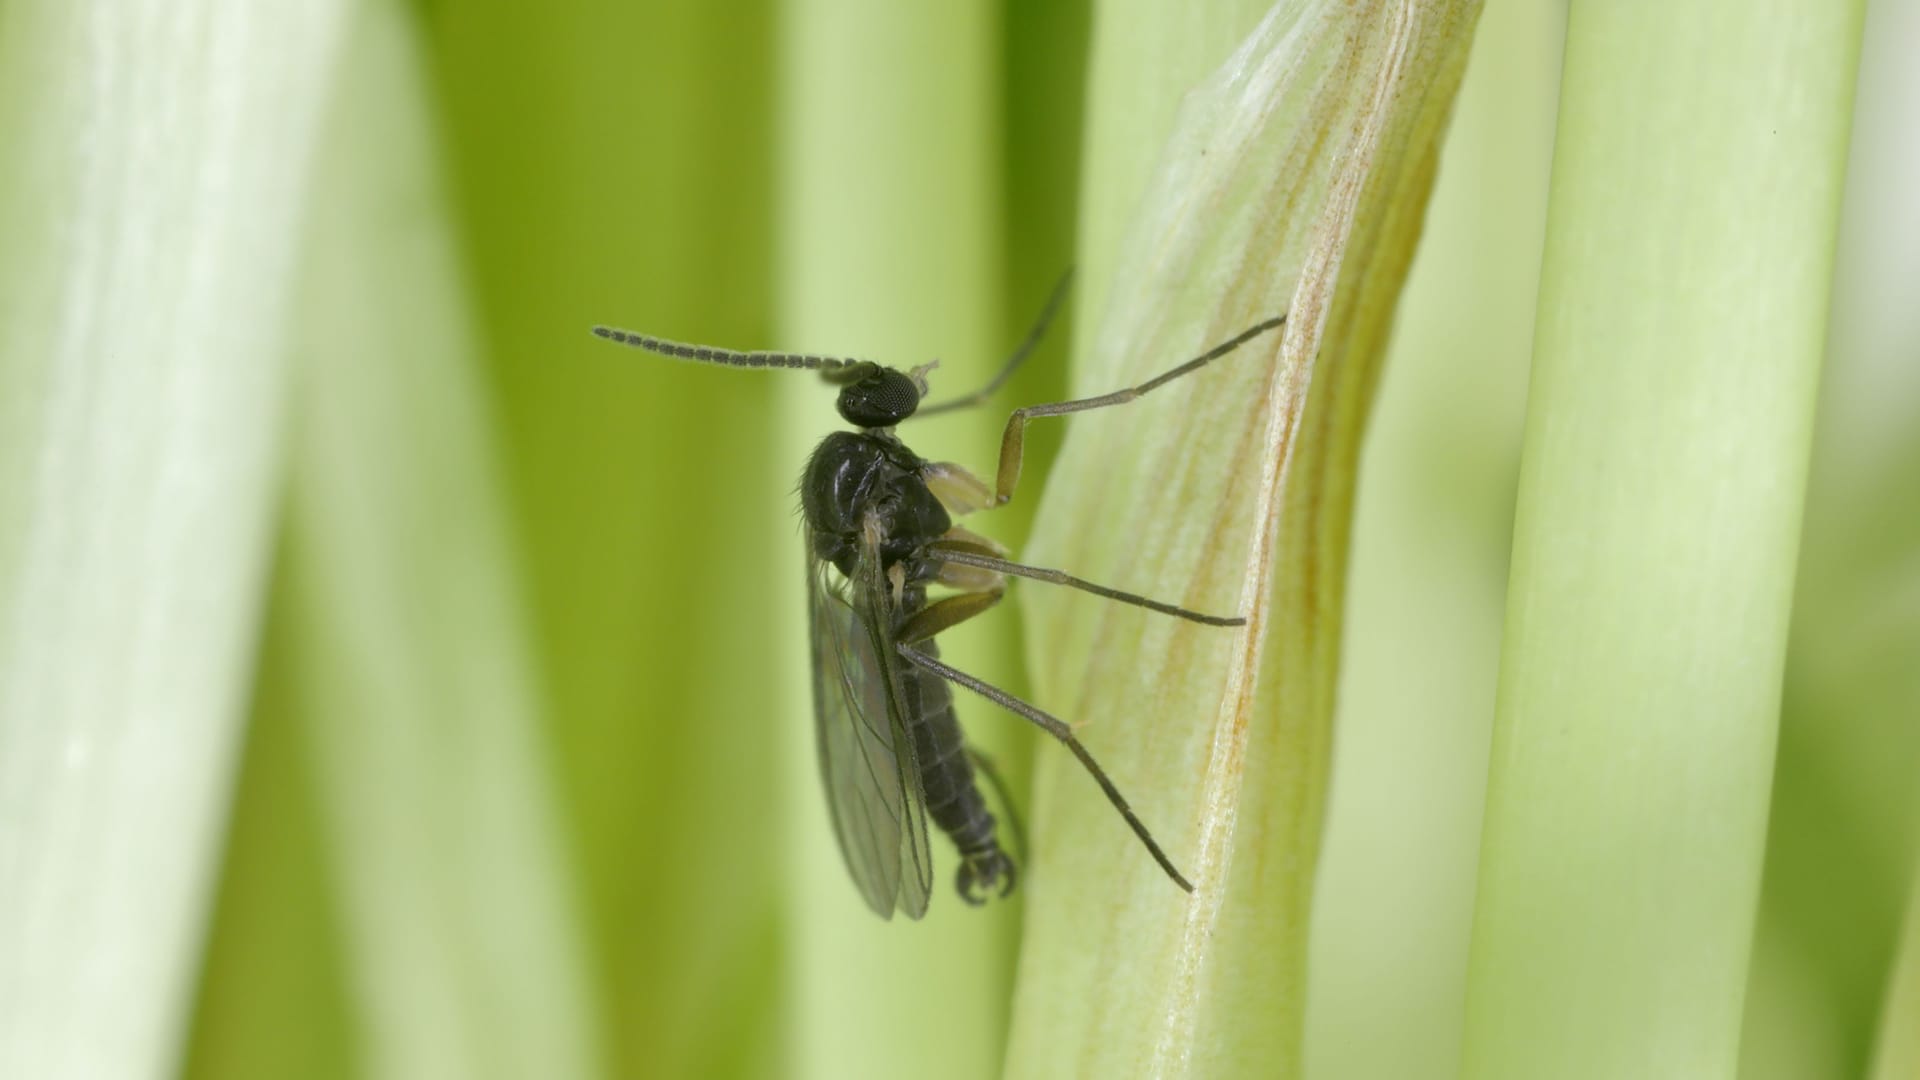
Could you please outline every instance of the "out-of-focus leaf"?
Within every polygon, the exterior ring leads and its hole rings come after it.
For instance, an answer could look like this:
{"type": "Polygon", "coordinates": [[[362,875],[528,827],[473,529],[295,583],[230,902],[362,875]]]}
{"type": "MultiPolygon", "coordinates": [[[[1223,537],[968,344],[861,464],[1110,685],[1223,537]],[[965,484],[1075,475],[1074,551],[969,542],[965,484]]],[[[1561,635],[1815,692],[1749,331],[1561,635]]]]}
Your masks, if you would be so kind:
{"type": "Polygon", "coordinates": [[[1875,1080],[1901,1080],[1920,1074],[1920,887],[1911,888],[1902,939],[1903,943],[1896,957],[1883,1010],[1873,1074],[1875,1080]]]}
{"type": "Polygon", "coordinates": [[[0,1075],[30,1077],[162,1075],[173,1067],[187,1018],[243,715],[274,507],[284,368],[281,332],[300,238],[305,181],[331,76],[342,3],[130,2],[110,5],[18,0],[0,14],[0,432],[0,1075]]]}
{"type": "Polygon", "coordinates": [[[776,377],[695,367],[617,348],[587,333],[596,322],[630,325],[681,338],[748,347],[767,343],[771,321],[774,65],[772,2],[436,4],[425,19],[438,97],[445,111],[451,197],[460,217],[504,462],[519,571],[529,586],[526,616],[547,697],[544,731],[559,780],[567,839],[581,873],[592,995],[615,1073],[628,1076],[763,1076],[783,1062],[780,1004],[786,958],[781,904],[782,736],[794,720],[769,669],[782,648],[800,648],[805,625],[780,622],[777,604],[800,591],[792,492],[798,462],[774,456],[776,377]]]}
{"type": "Polygon", "coordinates": [[[341,908],[346,971],[363,1035],[365,1069],[375,1076],[584,1076],[598,1072],[599,1047],[586,990],[566,859],[558,840],[537,689],[533,679],[458,264],[433,155],[435,141],[413,28],[400,4],[369,4],[348,41],[349,65],[319,165],[307,283],[296,325],[300,360],[290,459],[292,487],[287,561],[293,703],[309,748],[341,908]]]}
{"type": "Polygon", "coordinates": [[[1580,3],[1570,13],[1477,903],[1464,1052],[1467,1077],[1732,1076],[1737,1065],[1804,488],[1846,150],[1861,4],[1809,0],[1775,6],[1760,20],[1741,4],[1580,3]]]}
{"type": "Polygon", "coordinates": [[[1920,309],[1913,302],[1920,289],[1920,144],[1912,136],[1920,110],[1920,71],[1912,62],[1911,41],[1920,40],[1920,5],[1893,0],[1867,4],[1822,380],[1795,592],[1755,958],[1742,1024],[1741,1077],[1746,1080],[1862,1075],[1868,1068],[1877,1030],[1889,1021],[1884,1002],[1920,836],[1920,664],[1920,481],[1920,309]]]}

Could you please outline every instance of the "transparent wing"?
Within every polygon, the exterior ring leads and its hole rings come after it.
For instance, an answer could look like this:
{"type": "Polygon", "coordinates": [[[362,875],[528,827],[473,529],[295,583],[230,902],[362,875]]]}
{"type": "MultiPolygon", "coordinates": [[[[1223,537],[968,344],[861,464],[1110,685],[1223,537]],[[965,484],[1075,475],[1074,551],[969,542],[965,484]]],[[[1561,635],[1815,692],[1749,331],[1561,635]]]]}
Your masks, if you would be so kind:
{"type": "Polygon", "coordinates": [[[837,840],[854,881],[871,908],[885,919],[897,909],[916,919],[926,911],[932,876],[924,800],[912,742],[905,723],[904,661],[893,648],[891,599],[877,553],[869,547],[861,553],[852,581],[841,585],[829,564],[808,550],[808,578],[816,731],[821,772],[837,840]]]}

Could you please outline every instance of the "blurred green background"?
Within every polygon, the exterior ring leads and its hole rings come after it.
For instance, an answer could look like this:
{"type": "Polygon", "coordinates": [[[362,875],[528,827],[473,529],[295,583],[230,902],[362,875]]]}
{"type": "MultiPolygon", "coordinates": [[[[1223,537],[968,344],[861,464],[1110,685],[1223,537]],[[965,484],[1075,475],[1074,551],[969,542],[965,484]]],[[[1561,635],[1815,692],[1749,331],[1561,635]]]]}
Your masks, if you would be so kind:
{"type": "MultiPolygon", "coordinates": [[[[1072,258],[1088,3],[959,5],[934,20],[871,14],[858,41],[791,30],[808,5],[597,2],[540,8],[485,0],[369,7],[345,43],[338,101],[316,173],[314,240],[299,304],[292,476],[247,743],[185,1066],[190,1076],[331,1076],[509,1066],[545,1046],[581,1071],[627,1076],[982,1075],[997,1066],[1019,911],[938,903],[926,925],[880,925],[861,910],[827,838],[807,726],[793,476],[831,416],[812,383],[665,363],[594,342],[585,328],[606,321],[693,341],[942,360],[940,386],[960,389],[990,370],[1072,258]],[[898,100],[851,97],[832,78],[858,57],[901,67],[898,100]],[[411,330],[378,346],[340,324],[357,317],[411,330]],[[891,161],[859,156],[866,130],[897,137],[891,161]],[[883,219],[875,235],[836,235],[836,214],[883,219]],[[390,491],[343,480],[370,462],[390,468],[390,491]],[[436,851],[436,819],[486,850],[436,851]],[[464,712],[400,732],[425,701],[464,712]]],[[[1308,1075],[1323,1078],[1451,1075],[1456,1057],[1563,25],[1560,4],[1494,4],[1485,10],[1373,417],[1357,513],[1334,783],[1311,965],[1308,1075]]],[[[1859,1076],[1871,1055],[1914,862],[1920,728],[1920,222],[1919,84],[1898,45],[1920,39],[1920,4],[1879,0],[1870,9],[1795,620],[1742,1073],[1755,1078],[1859,1076]]],[[[956,656],[1018,692],[1019,618],[1010,610],[957,636],[956,656]]],[[[916,449],[985,467],[1000,423],[1000,411],[930,426],[916,449]]],[[[999,401],[1007,405],[1061,396],[1071,318],[999,401]]],[[[1021,766],[1023,737],[978,706],[965,714],[1021,766]]],[[[1036,429],[1028,467],[1040,476],[1060,431],[1036,429]]],[[[1027,514],[1017,509],[992,531],[1017,545],[1027,514]]]]}

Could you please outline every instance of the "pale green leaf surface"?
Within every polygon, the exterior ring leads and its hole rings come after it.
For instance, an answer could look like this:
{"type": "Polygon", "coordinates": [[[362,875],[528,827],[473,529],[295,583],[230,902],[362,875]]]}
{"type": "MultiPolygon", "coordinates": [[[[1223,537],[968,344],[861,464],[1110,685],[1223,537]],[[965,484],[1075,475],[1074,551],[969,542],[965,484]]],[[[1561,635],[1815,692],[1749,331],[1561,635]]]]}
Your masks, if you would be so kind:
{"type": "Polygon", "coordinates": [[[276,484],[286,314],[307,174],[344,5],[230,2],[78,4],[24,0],[0,7],[0,291],[0,882],[0,1076],[129,1076],[165,1074],[182,1039],[247,691],[276,484]]]}
{"type": "Polygon", "coordinates": [[[1744,4],[1577,3],[1569,23],[1470,973],[1464,1073],[1471,1077],[1731,1076],[1735,1068],[1766,817],[1796,548],[1846,146],[1860,5],[1809,0],[1754,18],[1744,4]]]}
{"type": "Polygon", "coordinates": [[[1230,33],[1240,44],[1184,100],[1170,139],[1141,124],[1151,150],[1103,145],[1103,110],[1153,110],[1116,85],[1134,74],[1106,51],[1148,70],[1159,47],[1176,59],[1195,45],[1176,7],[1139,22],[1116,11],[1095,42],[1088,213],[1121,201],[1097,185],[1133,183],[1140,160],[1160,161],[1137,206],[1112,220],[1089,220],[1083,250],[1117,252],[1110,287],[1094,290],[1098,331],[1083,344],[1075,388],[1094,393],[1141,381],[1266,317],[1287,310],[1288,328],[1116,414],[1076,417],[1045,497],[1031,561],[1203,610],[1247,612],[1246,631],[1201,628],[1077,597],[1029,596],[1037,694],[1073,723],[1198,888],[1190,899],[1164,878],[1069,758],[1041,759],[1036,799],[1035,854],[1008,1063],[1013,1075],[1287,1075],[1298,1071],[1307,908],[1320,822],[1353,469],[1376,363],[1409,259],[1477,4],[1282,4],[1230,33]]]}

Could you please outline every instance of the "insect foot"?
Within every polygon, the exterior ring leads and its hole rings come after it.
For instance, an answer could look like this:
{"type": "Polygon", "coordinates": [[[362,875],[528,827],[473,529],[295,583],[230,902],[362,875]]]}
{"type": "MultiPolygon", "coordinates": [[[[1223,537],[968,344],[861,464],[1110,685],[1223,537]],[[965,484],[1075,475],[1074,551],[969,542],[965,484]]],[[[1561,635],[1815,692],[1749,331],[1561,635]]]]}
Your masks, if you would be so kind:
{"type": "Polygon", "coordinates": [[[982,906],[996,883],[1000,883],[996,894],[1002,898],[1011,894],[1015,886],[1016,867],[1011,857],[996,846],[982,851],[964,854],[956,876],[957,890],[964,901],[973,906],[982,906]]]}

